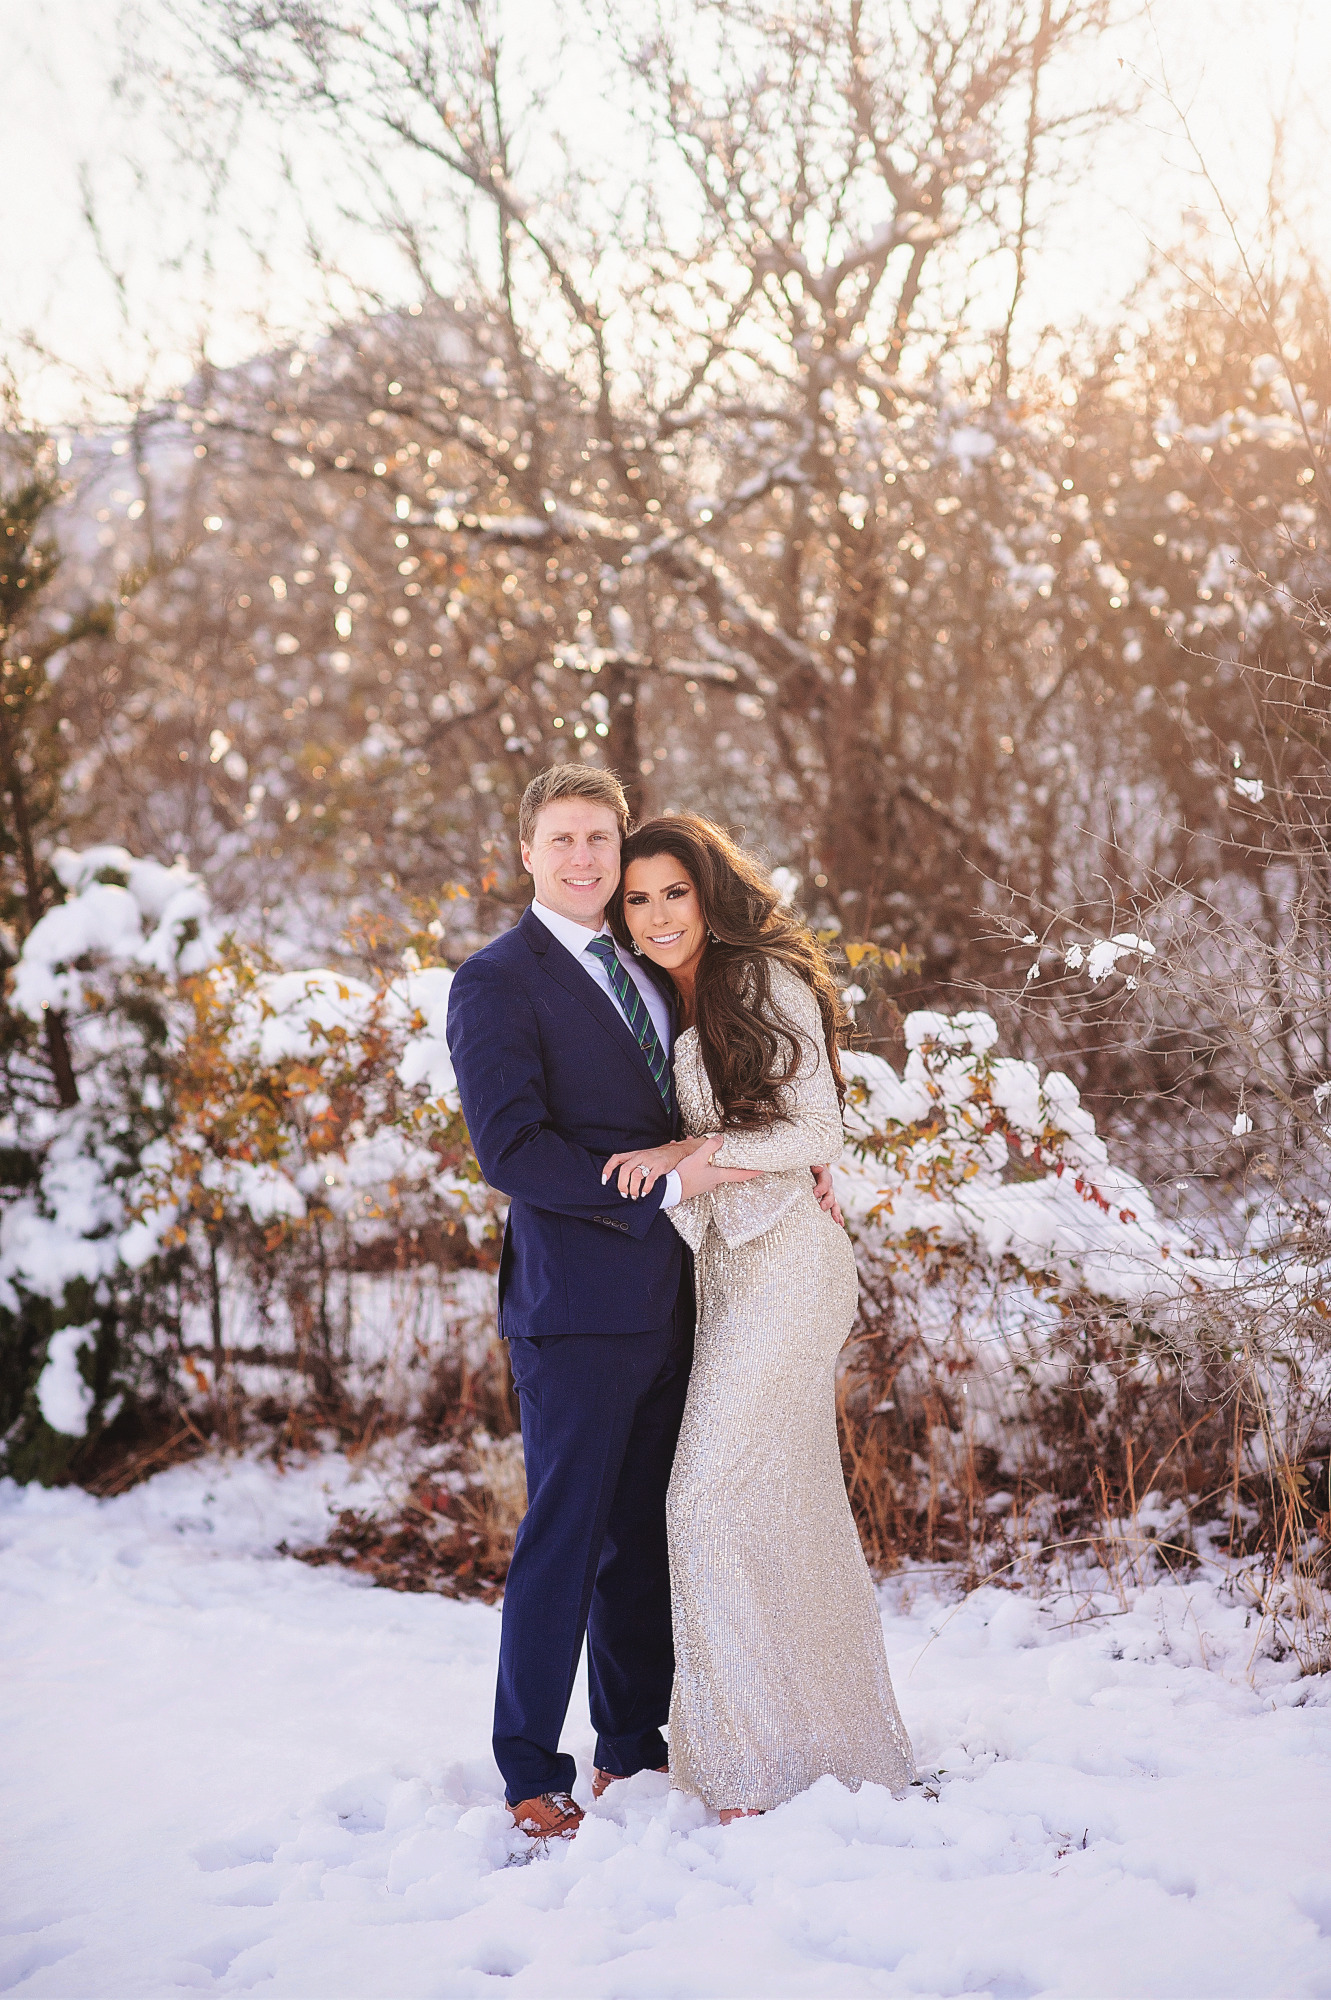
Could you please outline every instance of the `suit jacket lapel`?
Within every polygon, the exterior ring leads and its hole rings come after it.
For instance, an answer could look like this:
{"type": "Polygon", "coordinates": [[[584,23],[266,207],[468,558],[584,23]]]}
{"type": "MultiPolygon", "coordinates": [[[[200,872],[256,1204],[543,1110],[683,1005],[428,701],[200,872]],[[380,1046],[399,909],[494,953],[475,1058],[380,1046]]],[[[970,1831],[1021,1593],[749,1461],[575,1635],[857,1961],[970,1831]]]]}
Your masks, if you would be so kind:
{"type": "Polygon", "coordinates": [[[529,910],[520,921],[519,929],[541,962],[543,970],[586,1010],[593,1020],[611,1037],[631,1066],[634,1074],[650,1093],[652,1099],[670,1115],[647,1065],[646,1057],[617,1002],[603,991],[591,975],[582,971],[574,962],[571,955],[529,910]]]}

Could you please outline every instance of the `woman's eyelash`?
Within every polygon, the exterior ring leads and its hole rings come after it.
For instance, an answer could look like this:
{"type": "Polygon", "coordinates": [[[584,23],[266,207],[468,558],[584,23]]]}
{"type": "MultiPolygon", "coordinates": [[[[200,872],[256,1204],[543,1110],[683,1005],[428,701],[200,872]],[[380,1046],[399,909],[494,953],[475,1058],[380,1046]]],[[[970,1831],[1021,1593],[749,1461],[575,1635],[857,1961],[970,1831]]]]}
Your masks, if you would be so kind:
{"type": "MultiPolygon", "coordinates": [[[[649,898],[641,892],[626,894],[625,899],[626,906],[639,907],[648,902],[649,898]]],[[[668,900],[676,900],[691,893],[685,885],[678,885],[665,892],[668,900]]]]}

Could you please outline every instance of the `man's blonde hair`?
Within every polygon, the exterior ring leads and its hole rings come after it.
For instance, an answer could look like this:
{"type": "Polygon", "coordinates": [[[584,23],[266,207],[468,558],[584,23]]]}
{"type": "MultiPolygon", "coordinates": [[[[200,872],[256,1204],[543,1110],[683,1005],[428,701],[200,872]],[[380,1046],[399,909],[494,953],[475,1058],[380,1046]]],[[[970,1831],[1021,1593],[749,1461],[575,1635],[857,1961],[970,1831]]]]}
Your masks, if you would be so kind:
{"type": "Polygon", "coordinates": [[[548,767],[531,780],[521,798],[518,817],[520,842],[530,847],[539,813],[547,805],[570,799],[585,800],[604,807],[614,814],[618,822],[621,840],[627,835],[630,819],[628,803],[619,778],[611,771],[579,764],[562,764],[548,767]]]}

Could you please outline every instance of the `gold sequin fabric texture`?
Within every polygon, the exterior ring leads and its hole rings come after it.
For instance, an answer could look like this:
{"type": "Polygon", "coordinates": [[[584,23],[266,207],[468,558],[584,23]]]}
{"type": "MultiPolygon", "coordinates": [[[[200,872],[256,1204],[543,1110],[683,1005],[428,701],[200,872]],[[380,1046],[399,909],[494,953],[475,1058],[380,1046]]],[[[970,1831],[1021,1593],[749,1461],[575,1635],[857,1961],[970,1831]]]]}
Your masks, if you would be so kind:
{"type": "MultiPolygon", "coordinates": [[[[898,1790],[914,1778],[913,1753],[894,1698],[876,1600],[845,1489],[835,1420],[835,1365],[856,1313],[857,1273],[848,1236],[817,1205],[809,1167],[839,1158],[845,1142],[816,1002],[804,982],[778,964],[772,968],[772,1008],[802,1039],[805,1059],[784,1095],[785,1119],[763,1129],[727,1135],[718,1163],[763,1169],[762,1177],[678,1204],[671,1218],[695,1252],[699,1303],[696,1354],[667,1503],[676,1662],[669,1731],[672,1784],[715,1808],[773,1808],[829,1773],[852,1787],[869,1780],[898,1790]]],[[[721,1129],[693,1029],[676,1044],[675,1075],[684,1128],[691,1136],[721,1129]]]]}

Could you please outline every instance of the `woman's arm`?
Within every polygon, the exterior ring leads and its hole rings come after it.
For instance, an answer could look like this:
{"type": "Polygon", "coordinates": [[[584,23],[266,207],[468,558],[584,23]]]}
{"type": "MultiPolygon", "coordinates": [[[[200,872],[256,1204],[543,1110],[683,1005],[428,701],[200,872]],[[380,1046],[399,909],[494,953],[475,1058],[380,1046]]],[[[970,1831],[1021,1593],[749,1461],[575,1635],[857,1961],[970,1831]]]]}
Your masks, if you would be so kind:
{"type": "Polygon", "coordinates": [[[656,1181],[677,1170],[684,1201],[721,1186],[741,1183],[759,1175],[744,1170],[712,1166],[711,1155],[720,1145],[719,1135],[713,1134],[672,1143],[655,1148],[617,1154],[607,1161],[602,1177],[604,1182],[616,1168],[619,1194],[636,1200],[649,1193],[656,1181]]]}
{"type": "Polygon", "coordinates": [[[823,1166],[839,1160],[845,1146],[839,1101],[823,1037],[822,1018],[813,994],[803,980],[781,967],[773,967],[773,1001],[782,1023],[798,1036],[803,1054],[798,1073],[781,1091],[786,1117],[761,1128],[728,1132],[714,1157],[714,1165],[778,1172],[823,1166]]]}

